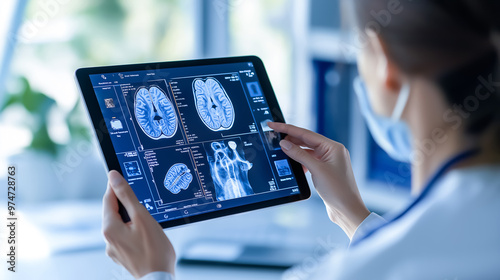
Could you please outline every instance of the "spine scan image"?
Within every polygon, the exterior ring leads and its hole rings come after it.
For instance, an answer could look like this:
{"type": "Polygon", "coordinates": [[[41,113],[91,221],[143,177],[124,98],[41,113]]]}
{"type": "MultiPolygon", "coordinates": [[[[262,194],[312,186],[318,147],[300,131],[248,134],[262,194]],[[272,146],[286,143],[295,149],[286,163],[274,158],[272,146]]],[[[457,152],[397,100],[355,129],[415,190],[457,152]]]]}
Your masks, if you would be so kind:
{"type": "Polygon", "coordinates": [[[212,142],[211,147],[213,151],[213,156],[209,155],[207,156],[210,167],[212,177],[215,187],[217,201],[242,197],[253,194],[253,190],[248,180],[248,172],[253,166],[249,161],[245,160],[244,155],[240,155],[236,149],[238,145],[233,141],[229,141],[227,146],[222,142],[212,142]]]}
{"type": "Polygon", "coordinates": [[[208,78],[204,80],[198,78],[193,81],[193,90],[196,109],[201,119],[206,126],[213,131],[229,130],[233,126],[235,114],[233,105],[222,85],[214,78],[208,78]]]}
{"type": "Polygon", "coordinates": [[[145,88],[141,88],[136,92],[134,104],[136,120],[143,131],[147,136],[153,139],[170,138],[174,136],[177,130],[178,122],[177,117],[175,113],[173,104],[158,87],[153,86],[148,90],[145,88]]]}
{"type": "Polygon", "coordinates": [[[173,194],[178,194],[182,190],[186,190],[189,186],[193,179],[193,177],[190,170],[185,164],[181,163],[177,163],[171,166],[166,175],[164,181],[164,187],[168,190],[173,194]]]}

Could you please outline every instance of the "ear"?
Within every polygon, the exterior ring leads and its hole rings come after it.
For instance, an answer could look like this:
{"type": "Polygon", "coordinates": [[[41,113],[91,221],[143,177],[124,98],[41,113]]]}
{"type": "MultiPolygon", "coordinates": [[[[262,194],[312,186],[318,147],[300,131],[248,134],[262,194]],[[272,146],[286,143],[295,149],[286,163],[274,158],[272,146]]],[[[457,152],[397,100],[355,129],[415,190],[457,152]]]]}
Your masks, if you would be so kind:
{"type": "Polygon", "coordinates": [[[376,75],[378,75],[379,80],[383,82],[384,86],[388,89],[388,92],[392,92],[399,93],[402,85],[401,78],[401,71],[397,66],[392,60],[388,54],[387,46],[380,36],[372,30],[367,30],[366,33],[368,37],[373,50],[373,54],[377,61],[376,75]]]}

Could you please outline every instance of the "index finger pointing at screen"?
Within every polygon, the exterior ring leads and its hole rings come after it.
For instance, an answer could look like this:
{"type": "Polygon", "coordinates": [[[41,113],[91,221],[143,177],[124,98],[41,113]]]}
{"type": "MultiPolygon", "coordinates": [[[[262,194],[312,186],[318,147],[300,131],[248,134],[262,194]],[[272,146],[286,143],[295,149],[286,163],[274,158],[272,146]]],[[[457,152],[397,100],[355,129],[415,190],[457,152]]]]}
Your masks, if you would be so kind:
{"type": "Polygon", "coordinates": [[[329,140],[325,137],[309,130],[297,127],[296,126],[283,123],[272,122],[268,122],[268,126],[278,132],[284,133],[293,137],[299,140],[303,143],[308,147],[315,149],[320,148],[320,146],[329,140]]]}

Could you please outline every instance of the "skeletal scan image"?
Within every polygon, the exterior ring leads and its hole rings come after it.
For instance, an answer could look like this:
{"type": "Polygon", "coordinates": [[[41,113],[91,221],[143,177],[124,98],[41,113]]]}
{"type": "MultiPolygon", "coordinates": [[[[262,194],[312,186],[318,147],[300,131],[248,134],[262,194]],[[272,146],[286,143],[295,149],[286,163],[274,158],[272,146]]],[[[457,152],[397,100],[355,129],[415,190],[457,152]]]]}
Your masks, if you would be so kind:
{"type": "Polygon", "coordinates": [[[218,201],[242,197],[249,195],[254,193],[248,179],[248,171],[253,167],[252,163],[244,159],[244,154],[240,155],[237,150],[237,144],[233,141],[229,141],[227,147],[223,141],[220,142],[212,142],[211,147],[213,155],[208,154],[207,158],[210,166],[211,174],[215,187],[216,197],[218,201]]]}
{"type": "Polygon", "coordinates": [[[174,136],[177,130],[178,122],[172,102],[168,99],[164,92],[157,87],[153,86],[148,90],[145,88],[141,88],[136,92],[134,104],[136,120],[144,133],[152,139],[170,138],[174,136]]]}
{"type": "Polygon", "coordinates": [[[192,176],[191,171],[184,163],[177,163],[171,166],[166,174],[164,181],[164,187],[168,190],[173,194],[178,194],[182,190],[186,190],[189,186],[193,179],[193,174],[192,176]]]}
{"type": "Polygon", "coordinates": [[[192,84],[196,108],[196,109],[201,119],[206,126],[213,131],[229,130],[233,126],[235,114],[233,105],[222,85],[214,78],[209,78],[205,79],[195,79],[192,84]]]}

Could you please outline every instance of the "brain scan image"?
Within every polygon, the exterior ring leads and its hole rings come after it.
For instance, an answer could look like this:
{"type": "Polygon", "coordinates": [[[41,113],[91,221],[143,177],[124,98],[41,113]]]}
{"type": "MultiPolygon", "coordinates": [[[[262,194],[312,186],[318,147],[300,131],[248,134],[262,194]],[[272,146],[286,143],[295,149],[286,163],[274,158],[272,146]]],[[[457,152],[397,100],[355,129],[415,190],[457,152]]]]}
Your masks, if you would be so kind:
{"type": "Polygon", "coordinates": [[[170,138],[174,136],[177,130],[178,122],[172,102],[168,99],[164,92],[157,87],[153,86],[148,90],[145,88],[141,88],[136,92],[134,104],[136,120],[144,133],[149,137],[156,140],[163,138],[170,138]]]}
{"type": "Polygon", "coordinates": [[[206,126],[213,131],[229,130],[233,126],[235,114],[233,105],[222,85],[214,78],[208,78],[206,79],[195,79],[193,82],[193,90],[196,108],[197,111],[201,119],[206,126]]]}
{"type": "Polygon", "coordinates": [[[213,154],[207,156],[209,162],[211,174],[215,187],[216,197],[218,201],[242,197],[253,194],[254,192],[248,180],[248,171],[254,166],[249,161],[245,160],[244,155],[240,155],[237,150],[237,144],[233,141],[229,141],[226,147],[225,142],[212,142],[211,147],[213,154]]]}
{"type": "Polygon", "coordinates": [[[164,181],[164,187],[168,190],[173,194],[178,194],[182,190],[186,190],[189,186],[193,179],[193,174],[192,176],[191,171],[184,163],[177,163],[171,166],[166,174],[164,181]]]}

